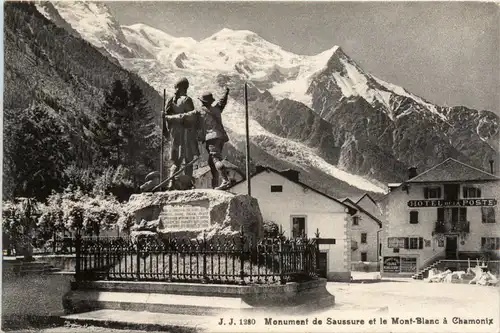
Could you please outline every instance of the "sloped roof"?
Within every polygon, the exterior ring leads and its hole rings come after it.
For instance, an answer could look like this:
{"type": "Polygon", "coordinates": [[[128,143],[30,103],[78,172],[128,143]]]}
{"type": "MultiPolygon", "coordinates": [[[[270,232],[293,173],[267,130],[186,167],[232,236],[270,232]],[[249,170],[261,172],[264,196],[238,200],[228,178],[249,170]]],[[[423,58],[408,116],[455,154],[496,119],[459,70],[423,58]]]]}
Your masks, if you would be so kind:
{"type": "Polygon", "coordinates": [[[377,202],[367,193],[365,193],[355,201],[354,201],[357,205],[364,197],[368,197],[376,206],[377,204],[377,202]]]}
{"type": "MultiPolygon", "coordinates": [[[[257,175],[265,171],[272,172],[277,174],[289,180],[290,181],[310,190],[325,197],[338,203],[350,210],[351,215],[354,215],[356,209],[345,203],[340,200],[330,196],[316,189],[293,178],[287,177],[286,172],[291,171],[297,172],[294,170],[288,169],[290,170],[279,171],[270,167],[265,166],[265,167],[261,166],[255,173],[250,176],[250,179],[257,175]]],[[[231,185],[230,189],[231,188],[247,180],[242,178],[242,180],[231,185]]]]}
{"type": "Polygon", "coordinates": [[[482,181],[498,181],[500,178],[494,175],[482,170],[456,160],[452,158],[448,158],[443,162],[427,170],[408,180],[407,183],[448,182],[482,181]]]}
{"type": "Polygon", "coordinates": [[[372,219],[378,224],[381,229],[382,227],[382,221],[360,206],[355,202],[349,198],[347,198],[343,200],[344,203],[352,207],[357,210],[361,211],[372,219]]]}

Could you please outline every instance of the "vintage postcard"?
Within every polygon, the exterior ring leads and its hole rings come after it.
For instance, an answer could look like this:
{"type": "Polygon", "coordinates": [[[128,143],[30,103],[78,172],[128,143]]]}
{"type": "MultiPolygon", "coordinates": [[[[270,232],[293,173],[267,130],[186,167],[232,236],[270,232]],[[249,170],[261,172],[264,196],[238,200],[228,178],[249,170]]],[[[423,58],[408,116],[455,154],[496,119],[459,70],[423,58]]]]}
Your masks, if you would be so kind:
{"type": "Polygon", "coordinates": [[[2,312],[1,330],[15,332],[386,332],[499,332],[500,224],[499,124],[500,106],[500,7],[497,2],[225,1],[5,1],[3,9],[2,312]]]}

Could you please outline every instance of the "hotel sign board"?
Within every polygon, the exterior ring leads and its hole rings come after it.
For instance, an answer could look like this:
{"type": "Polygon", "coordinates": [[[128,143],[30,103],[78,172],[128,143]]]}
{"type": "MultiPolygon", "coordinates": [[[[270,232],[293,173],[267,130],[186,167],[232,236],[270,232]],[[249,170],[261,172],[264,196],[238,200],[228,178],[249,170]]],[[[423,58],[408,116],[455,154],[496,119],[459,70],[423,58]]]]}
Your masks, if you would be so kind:
{"type": "Polygon", "coordinates": [[[383,270],[384,272],[388,272],[399,273],[400,271],[401,264],[400,257],[383,257],[383,270]]]}
{"type": "Polygon", "coordinates": [[[466,207],[477,206],[484,207],[482,206],[491,207],[496,206],[498,200],[494,199],[464,199],[460,200],[412,200],[408,201],[408,207],[416,208],[423,207],[466,207]]]}

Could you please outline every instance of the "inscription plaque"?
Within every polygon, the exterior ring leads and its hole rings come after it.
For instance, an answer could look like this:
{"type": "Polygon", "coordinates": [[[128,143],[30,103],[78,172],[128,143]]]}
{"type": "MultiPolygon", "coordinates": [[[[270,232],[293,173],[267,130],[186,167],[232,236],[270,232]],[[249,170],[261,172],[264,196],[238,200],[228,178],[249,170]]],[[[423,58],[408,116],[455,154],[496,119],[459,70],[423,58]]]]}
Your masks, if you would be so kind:
{"type": "Polygon", "coordinates": [[[210,219],[209,204],[208,200],[203,200],[180,204],[181,203],[174,203],[164,206],[159,215],[159,217],[165,229],[176,229],[183,230],[202,229],[210,226],[210,219]]]}

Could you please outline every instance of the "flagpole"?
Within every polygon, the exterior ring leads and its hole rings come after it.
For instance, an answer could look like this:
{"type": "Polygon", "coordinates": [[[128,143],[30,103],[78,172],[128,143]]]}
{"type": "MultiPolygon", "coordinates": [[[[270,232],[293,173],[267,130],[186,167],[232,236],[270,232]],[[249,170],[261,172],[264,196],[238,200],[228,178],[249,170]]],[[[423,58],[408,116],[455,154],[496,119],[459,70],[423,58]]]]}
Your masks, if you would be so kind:
{"type": "Polygon", "coordinates": [[[160,162],[159,171],[160,175],[159,184],[160,182],[160,185],[163,180],[163,174],[164,166],[163,168],[164,156],[164,120],[164,114],[166,99],[166,89],[164,89],[163,92],[163,107],[161,113],[161,123],[160,121],[161,127],[161,143],[160,162]]]}
{"type": "Polygon", "coordinates": [[[245,111],[245,115],[246,137],[246,169],[247,189],[248,195],[251,196],[251,187],[250,166],[250,149],[249,128],[249,117],[248,104],[247,87],[247,83],[245,83],[244,88],[245,111]]]}

